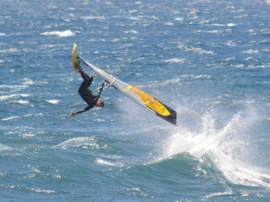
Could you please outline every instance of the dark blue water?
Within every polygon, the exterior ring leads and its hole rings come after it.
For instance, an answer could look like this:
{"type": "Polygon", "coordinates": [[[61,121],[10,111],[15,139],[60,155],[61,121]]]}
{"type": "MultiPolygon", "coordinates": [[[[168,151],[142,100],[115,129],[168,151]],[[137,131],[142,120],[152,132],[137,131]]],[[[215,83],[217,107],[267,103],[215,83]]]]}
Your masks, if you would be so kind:
{"type": "MultiPolygon", "coordinates": [[[[269,125],[270,121],[270,4],[268,0],[237,0],[145,1],[58,1],[47,0],[41,1],[1,0],[0,5],[0,161],[0,201],[270,201],[269,125]],[[71,119],[68,113],[82,109],[86,106],[77,94],[81,79],[71,68],[71,49],[74,42],[78,42],[80,55],[85,59],[101,67],[124,81],[131,83],[150,93],[178,111],[178,127],[173,127],[132,102],[114,89],[107,88],[102,96],[106,104],[104,109],[94,109],[71,119]]],[[[93,89],[103,82],[97,77],[93,89]]]]}

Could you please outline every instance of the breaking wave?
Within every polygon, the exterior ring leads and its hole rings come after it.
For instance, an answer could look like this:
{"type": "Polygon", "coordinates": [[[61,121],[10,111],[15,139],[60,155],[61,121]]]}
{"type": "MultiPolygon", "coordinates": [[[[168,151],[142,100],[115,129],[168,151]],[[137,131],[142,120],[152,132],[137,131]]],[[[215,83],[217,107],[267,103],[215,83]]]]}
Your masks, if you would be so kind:
{"type": "Polygon", "coordinates": [[[166,159],[169,159],[177,155],[187,153],[200,161],[212,164],[222,175],[230,183],[248,186],[252,186],[270,188],[270,174],[261,171],[262,169],[251,164],[246,158],[249,154],[249,150],[248,131],[259,119],[255,111],[252,110],[247,112],[241,112],[234,115],[231,119],[224,127],[218,128],[215,119],[209,114],[202,116],[200,131],[190,129],[180,125],[175,132],[164,142],[161,157],[156,161],[162,161],[166,159]]]}

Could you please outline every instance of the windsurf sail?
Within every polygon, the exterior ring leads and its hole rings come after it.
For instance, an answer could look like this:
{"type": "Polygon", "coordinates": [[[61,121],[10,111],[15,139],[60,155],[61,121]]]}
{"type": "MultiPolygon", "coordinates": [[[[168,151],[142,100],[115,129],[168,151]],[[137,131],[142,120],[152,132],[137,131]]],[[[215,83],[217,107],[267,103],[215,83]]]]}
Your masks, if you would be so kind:
{"type": "Polygon", "coordinates": [[[77,49],[77,45],[75,44],[73,45],[72,54],[72,59],[73,69],[76,70],[82,65],[90,68],[91,69],[98,75],[111,85],[140,105],[144,107],[163,119],[174,125],[176,125],[177,119],[177,115],[176,111],[171,108],[160,101],[149,94],[130,84],[124,82],[118,79],[95,65],[88,62],[82,59],[78,54],[77,49]]]}

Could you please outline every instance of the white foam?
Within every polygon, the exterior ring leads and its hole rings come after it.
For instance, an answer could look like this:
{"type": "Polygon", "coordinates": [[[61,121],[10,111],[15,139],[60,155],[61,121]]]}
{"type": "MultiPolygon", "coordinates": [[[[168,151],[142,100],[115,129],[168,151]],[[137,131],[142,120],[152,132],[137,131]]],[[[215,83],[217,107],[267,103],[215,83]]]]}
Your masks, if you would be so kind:
{"type": "Polygon", "coordinates": [[[84,16],[82,17],[81,18],[81,19],[89,21],[91,20],[98,21],[104,21],[107,19],[103,16],[84,16]]]}
{"type": "Polygon", "coordinates": [[[25,98],[30,96],[30,94],[12,94],[10,95],[4,95],[0,96],[0,101],[4,101],[14,98],[18,98],[22,97],[25,98]]]}
{"type": "Polygon", "coordinates": [[[123,32],[126,34],[137,34],[139,33],[135,30],[128,30],[123,32]]]}
{"type": "Polygon", "coordinates": [[[234,41],[230,40],[231,41],[227,41],[226,44],[227,46],[232,47],[236,46],[238,44],[234,41]]]}
{"type": "Polygon", "coordinates": [[[57,193],[53,190],[47,189],[35,188],[31,187],[33,188],[28,188],[28,190],[34,192],[39,193],[52,194],[57,193]]]}
{"type": "Polygon", "coordinates": [[[100,158],[97,158],[96,161],[97,164],[105,166],[118,167],[123,167],[123,164],[120,162],[114,162],[100,158]]]}
{"type": "Polygon", "coordinates": [[[128,15],[128,19],[134,21],[139,21],[141,19],[139,17],[129,16],[128,15]]]}
{"type": "Polygon", "coordinates": [[[119,42],[121,40],[118,38],[114,38],[113,40],[112,38],[112,42],[119,42]]]}
{"type": "Polygon", "coordinates": [[[3,118],[2,117],[2,121],[7,121],[15,119],[18,119],[20,117],[18,116],[11,116],[3,118]]]}
{"type": "Polygon", "coordinates": [[[0,187],[6,189],[12,189],[16,188],[16,185],[0,184],[0,187]]]}
{"type": "Polygon", "coordinates": [[[260,52],[258,50],[250,49],[249,50],[243,51],[242,52],[242,53],[249,54],[257,54],[260,52]]]}
{"type": "Polygon", "coordinates": [[[228,23],[227,26],[229,27],[233,27],[237,25],[233,23],[232,23],[228,23]]]}
{"type": "Polygon", "coordinates": [[[0,143],[0,152],[10,151],[14,149],[6,145],[0,143]]]}
{"type": "Polygon", "coordinates": [[[185,63],[185,59],[183,58],[173,58],[169,59],[163,61],[170,64],[181,64],[185,63]]]}
{"type": "MultiPolygon", "coordinates": [[[[27,88],[33,85],[34,83],[31,79],[27,78],[24,78],[21,84],[11,85],[6,85],[8,84],[2,85],[0,85],[0,88],[7,89],[9,89],[9,92],[11,92],[10,88],[11,90],[12,88],[12,92],[16,92],[23,89],[27,88]]],[[[21,95],[23,95],[22,93],[21,95]]]]}
{"type": "Polygon", "coordinates": [[[25,134],[21,134],[20,136],[25,139],[29,139],[34,137],[35,135],[32,133],[23,133],[25,134]]]}
{"type": "MultiPolygon", "coordinates": [[[[10,116],[3,118],[2,117],[2,121],[7,121],[15,119],[23,118],[27,118],[33,116],[33,114],[25,114],[27,115],[19,116],[14,115],[16,116],[10,116]]],[[[36,114],[34,115],[43,115],[40,113],[36,114]]]]}
{"type": "Polygon", "coordinates": [[[183,43],[178,43],[177,46],[178,48],[183,50],[186,51],[195,53],[199,54],[214,55],[216,54],[212,51],[206,50],[201,48],[195,47],[190,46],[183,43]]]}
{"type": "Polygon", "coordinates": [[[4,101],[16,96],[12,95],[3,95],[1,96],[0,97],[0,101],[4,101]]]}
{"type": "Polygon", "coordinates": [[[243,155],[248,157],[248,143],[244,135],[251,125],[255,123],[258,118],[257,113],[252,110],[244,113],[237,113],[232,118],[224,127],[218,129],[216,126],[215,120],[208,114],[202,117],[200,130],[195,132],[191,129],[179,126],[176,133],[169,137],[164,145],[163,154],[160,160],[170,158],[175,155],[181,153],[188,153],[196,158],[201,159],[206,156],[222,174],[231,183],[249,186],[257,186],[270,188],[270,174],[263,172],[259,172],[257,168],[251,165],[242,158],[243,155]]]}
{"type": "Polygon", "coordinates": [[[14,103],[24,105],[28,105],[31,103],[27,100],[17,100],[15,101],[11,101],[14,103]]]}
{"type": "Polygon", "coordinates": [[[211,26],[221,27],[225,27],[227,25],[215,23],[210,25],[213,25],[211,26]]]}
{"type": "Polygon", "coordinates": [[[180,78],[172,78],[174,79],[170,79],[162,82],[158,81],[157,84],[157,85],[162,86],[164,86],[174,84],[178,84],[182,81],[181,80],[180,78]]]}
{"type": "Polygon", "coordinates": [[[100,122],[105,122],[107,120],[105,119],[98,118],[96,119],[95,120],[95,121],[100,122]]]}
{"type": "Polygon", "coordinates": [[[28,87],[33,85],[34,84],[33,80],[32,80],[28,78],[24,78],[23,81],[22,85],[25,87],[28,87]]]}
{"type": "Polygon", "coordinates": [[[129,194],[133,196],[138,196],[143,197],[148,196],[148,194],[144,192],[141,188],[137,187],[130,187],[132,188],[127,188],[126,190],[128,193],[129,194]]]}
{"type": "Polygon", "coordinates": [[[219,34],[225,32],[221,30],[198,30],[199,33],[204,33],[215,34],[219,34]]]}
{"type": "Polygon", "coordinates": [[[51,104],[56,105],[60,103],[61,101],[62,100],[53,99],[49,99],[51,100],[47,100],[45,101],[51,104]]]}
{"type": "Polygon", "coordinates": [[[178,21],[183,22],[184,20],[184,18],[178,17],[176,17],[175,20],[178,21]]]}
{"type": "Polygon", "coordinates": [[[206,199],[215,198],[216,197],[229,196],[233,195],[233,192],[231,191],[226,191],[224,192],[219,192],[211,193],[206,196],[206,199]]]}
{"type": "Polygon", "coordinates": [[[208,80],[213,78],[209,75],[197,75],[193,77],[195,78],[193,79],[200,80],[208,80]]]}
{"type": "Polygon", "coordinates": [[[174,26],[174,23],[172,22],[165,22],[164,26],[165,25],[170,26],[174,26]]]}
{"type": "Polygon", "coordinates": [[[130,10],[127,12],[130,14],[134,14],[138,12],[138,10],[134,9],[130,10]]]}
{"type": "Polygon", "coordinates": [[[100,145],[97,142],[95,138],[96,137],[75,137],[77,138],[72,138],[65,141],[53,147],[55,148],[66,149],[74,147],[76,148],[80,147],[86,149],[100,149],[100,145]]]}
{"type": "Polygon", "coordinates": [[[64,31],[55,31],[45,32],[41,33],[41,35],[46,36],[53,36],[61,38],[66,37],[71,37],[76,35],[70,30],[66,30],[64,31]]]}
{"type": "Polygon", "coordinates": [[[6,33],[0,33],[0,37],[5,36],[6,36],[6,33]]]}
{"type": "Polygon", "coordinates": [[[179,77],[166,80],[161,82],[159,81],[155,82],[156,84],[154,85],[163,86],[174,84],[174,85],[176,84],[180,84],[185,80],[209,80],[213,78],[209,75],[196,75],[188,74],[184,74],[179,77]]]}
{"type": "Polygon", "coordinates": [[[21,51],[17,48],[10,48],[8,49],[0,50],[0,53],[15,53],[21,51]]]}
{"type": "Polygon", "coordinates": [[[233,66],[236,67],[234,68],[241,69],[245,67],[245,65],[243,64],[237,64],[233,66]]]}
{"type": "Polygon", "coordinates": [[[7,173],[4,172],[0,172],[0,177],[4,177],[7,176],[7,173]]]}

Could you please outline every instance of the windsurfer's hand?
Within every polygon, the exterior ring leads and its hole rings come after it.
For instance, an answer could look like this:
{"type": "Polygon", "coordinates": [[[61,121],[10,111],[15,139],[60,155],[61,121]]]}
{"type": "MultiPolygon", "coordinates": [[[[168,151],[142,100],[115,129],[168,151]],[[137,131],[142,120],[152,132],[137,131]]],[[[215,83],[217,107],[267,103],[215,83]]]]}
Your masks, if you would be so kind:
{"type": "Polygon", "coordinates": [[[70,117],[74,117],[76,114],[77,113],[74,112],[70,113],[70,117]]]}

